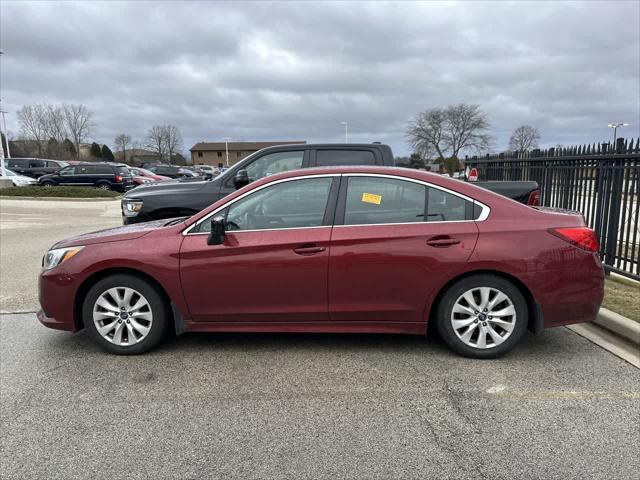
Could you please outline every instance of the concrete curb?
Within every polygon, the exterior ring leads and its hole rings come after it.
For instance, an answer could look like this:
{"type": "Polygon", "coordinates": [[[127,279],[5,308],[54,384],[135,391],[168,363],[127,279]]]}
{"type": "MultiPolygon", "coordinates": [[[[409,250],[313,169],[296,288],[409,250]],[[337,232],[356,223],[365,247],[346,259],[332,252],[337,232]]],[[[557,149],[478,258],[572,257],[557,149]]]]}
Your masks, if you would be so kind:
{"type": "Polygon", "coordinates": [[[57,197],[26,197],[16,196],[2,195],[0,192],[0,199],[5,200],[17,200],[40,201],[82,201],[80,202],[95,201],[99,202],[102,201],[119,201],[121,198],[121,196],[105,198],[79,198],[57,197]]]}
{"type": "Polygon", "coordinates": [[[636,322],[616,313],[605,308],[600,308],[598,315],[593,322],[594,323],[606,329],[627,339],[636,344],[640,345],[640,323],[636,322]]]}

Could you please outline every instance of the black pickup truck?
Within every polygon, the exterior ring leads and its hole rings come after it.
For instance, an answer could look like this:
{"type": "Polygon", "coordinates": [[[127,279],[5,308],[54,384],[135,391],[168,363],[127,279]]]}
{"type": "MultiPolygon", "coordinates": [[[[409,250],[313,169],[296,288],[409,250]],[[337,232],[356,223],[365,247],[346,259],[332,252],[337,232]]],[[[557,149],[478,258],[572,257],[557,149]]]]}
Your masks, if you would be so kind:
{"type": "MultiPolygon", "coordinates": [[[[295,169],[328,166],[361,165],[396,166],[390,146],[374,143],[372,144],[311,144],[276,146],[263,149],[251,155],[234,165],[219,176],[210,180],[194,181],[167,181],[142,185],[128,192],[122,199],[122,211],[124,224],[128,224],[153,220],[193,215],[209,205],[251,182],[268,175],[295,169]]],[[[536,182],[476,182],[477,185],[527,204],[536,204],[538,187],[536,182]]]]}

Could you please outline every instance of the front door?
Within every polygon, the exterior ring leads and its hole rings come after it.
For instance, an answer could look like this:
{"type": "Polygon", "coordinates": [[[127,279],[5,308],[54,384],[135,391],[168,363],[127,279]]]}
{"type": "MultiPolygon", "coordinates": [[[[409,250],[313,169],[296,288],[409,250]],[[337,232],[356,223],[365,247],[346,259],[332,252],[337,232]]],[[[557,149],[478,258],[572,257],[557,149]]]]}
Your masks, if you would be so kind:
{"type": "Polygon", "coordinates": [[[380,176],[350,176],[344,175],[332,237],[329,271],[330,320],[335,321],[404,322],[423,322],[427,301],[435,296],[449,274],[464,265],[475,247],[478,231],[474,221],[466,219],[472,214],[471,202],[458,196],[423,184],[400,179],[380,176]]]}
{"type": "Polygon", "coordinates": [[[192,319],[199,322],[311,322],[328,320],[327,276],[331,230],[331,207],[327,207],[330,194],[337,195],[336,187],[331,187],[340,177],[321,176],[305,179],[292,179],[267,185],[238,198],[199,224],[184,238],[180,253],[180,271],[182,286],[192,319]],[[228,230],[223,245],[208,245],[207,240],[211,218],[225,216],[228,230]]]}

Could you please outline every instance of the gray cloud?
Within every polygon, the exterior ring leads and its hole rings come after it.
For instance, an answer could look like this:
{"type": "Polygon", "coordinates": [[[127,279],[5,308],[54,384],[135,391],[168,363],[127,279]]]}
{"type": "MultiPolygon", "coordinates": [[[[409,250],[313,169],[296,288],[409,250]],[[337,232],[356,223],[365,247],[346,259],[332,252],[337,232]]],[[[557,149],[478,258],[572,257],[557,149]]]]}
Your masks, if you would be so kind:
{"type": "MultiPolygon", "coordinates": [[[[640,3],[633,1],[575,2],[319,3],[118,2],[46,3],[1,1],[0,6],[0,39],[3,51],[0,85],[4,110],[14,112],[24,104],[43,102],[83,102],[95,113],[95,138],[110,144],[117,133],[126,132],[141,140],[151,125],[171,122],[180,127],[187,148],[199,140],[216,140],[225,136],[238,140],[301,139],[312,141],[341,141],[343,119],[349,122],[352,141],[384,141],[400,153],[409,152],[403,133],[407,121],[420,109],[460,102],[478,103],[489,113],[496,149],[505,149],[510,132],[521,123],[540,127],[544,145],[600,141],[610,138],[607,123],[621,120],[633,124],[623,133],[640,137],[640,3]]],[[[14,113],[7,115],[10,133],[19,131],[14,113]]]]}

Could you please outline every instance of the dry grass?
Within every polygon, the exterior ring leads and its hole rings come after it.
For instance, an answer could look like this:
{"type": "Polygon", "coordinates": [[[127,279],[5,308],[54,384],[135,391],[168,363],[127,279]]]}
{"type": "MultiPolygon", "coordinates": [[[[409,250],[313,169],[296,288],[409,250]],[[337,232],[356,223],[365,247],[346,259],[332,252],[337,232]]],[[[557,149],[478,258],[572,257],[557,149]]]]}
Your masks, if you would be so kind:
{"type": "Polygon", "coordinates": [[[605,294],[602,306],[619,314],[640,323],[640,284],[632,281],[610,277],[605,280],[605,294]]]}

